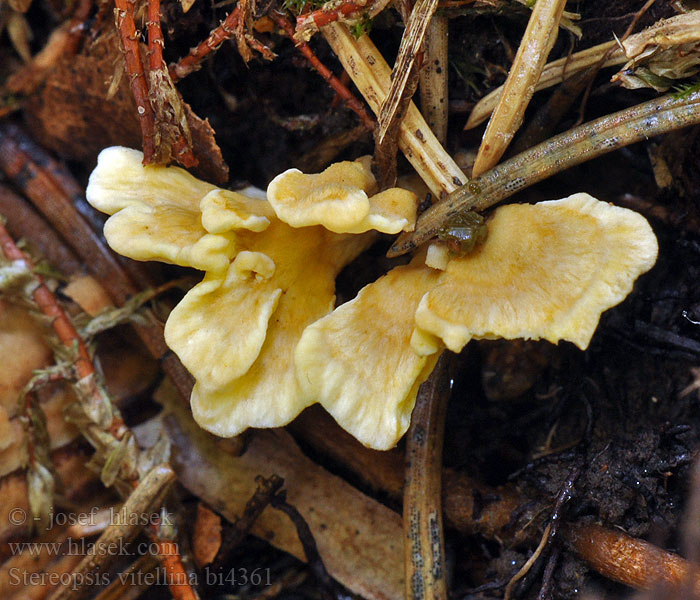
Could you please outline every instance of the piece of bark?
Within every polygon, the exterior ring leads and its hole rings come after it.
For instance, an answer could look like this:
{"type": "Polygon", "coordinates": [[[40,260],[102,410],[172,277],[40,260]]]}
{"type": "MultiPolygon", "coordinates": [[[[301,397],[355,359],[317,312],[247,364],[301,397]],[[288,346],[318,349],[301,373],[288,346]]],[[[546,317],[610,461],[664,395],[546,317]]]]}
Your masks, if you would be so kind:
{"type": "MultiPolygon", "coordinates": [[[[349,589],[368,599],[398,599],[402,597],[403,584],[401,519],[396,513],[364,495],[341,479],[332,475],[305,457],[288,434],[282,430],[261,430],[254,433],[245,453],[238,458],[222,453],[214,437],[201,430],[194,422],[189,411],[172,393],[160,393],[160,399],[166,404],[163,422],[172,443],[172,464],[181,483],[191,492],[200,497],[221,514],[232,521],[243,512],[246,502],[256,490],[256,475],[268,476],[276,474],[284,478],[289,502],[297,508],[309,524],[328,572],[349,589]]],[[[275,546],[303,559],[303,550],[292,522],[279,512],[267,507],[251,531],[275,546]]]]}
{"type": "MultiPolygon", "coordinates": [[[[107,146],[120,145],[135,148],[141,148],[141,134],[135,103],[129,88],[127,76],[122,78],[113,96],[107,98],[111,80],[115,73],[115,61],[121,60],[116,35],[107,34],[90,47],[87,53],[59,60],[40,91],[28,99],[25,105],[26,124],[35,139],[43,146],[65,158],[87,162],[96,161],[97,153],[107,146]]],[[[214,139],[213,131],[207,120],[201,120],[187,104],[182,102],[192,135],[194,150],[201,164],[193,172],[214,183],[222,183],[228,180],[228,168],[214,139]]]]}

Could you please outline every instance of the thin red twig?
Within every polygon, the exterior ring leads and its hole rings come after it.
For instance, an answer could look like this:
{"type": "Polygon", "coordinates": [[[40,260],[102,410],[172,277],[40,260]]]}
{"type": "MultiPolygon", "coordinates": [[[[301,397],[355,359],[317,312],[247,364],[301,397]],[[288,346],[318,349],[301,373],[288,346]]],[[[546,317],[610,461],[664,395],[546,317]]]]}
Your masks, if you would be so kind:
{"type": "Polygon", "coordinates": [[[211,31],[207,39],[202,42],[196,47],[191,49],[189,55],[181,59],[176,63],[170,65],[169,70],[171,79],[175,82],[183,78],[193,72],[200,69],[202,61],[211,53],[217,50],[220,45],[226,40],[234,36],[240,13],[238,5],[218,27],[211,31]]]}
{"type": "MultiPolygon", "coordinates": [[[[312,66],[327,82],[336,93],[341,97],[348,107],[358,115],[366,128],[371,131],[375,128],[375,121],[366,110],[364,106],[352,93],[318,58],[306,43],[297,41],[297,49],[302,53],[312,66]]],[[[293,25],[286,16],[273,10],[274,11],[270,11],[270,16],[284,31],[290,39],[295,40],[294,36],[295,34],[293,25]]]]}
{"type": "Polygon", "coordinates": [[[164,42],[161,25],[161,0],[148,0],[148,18],[147,22],[150,93],[154,114],[156,130],[160,127],[174,129],[174,136],[170,137],[155,134],[166,147],[160,148],[160,160],[166,163],[171,156],[186,168],[197,166],[198,162],[193,152],[189,132],[186,121],[180,122],[173,122],[172,115],[179,112],[175,106],[168,105],[179,105],[180,99],[169,74],[163,58],[164,42]],[[159,107],[156,103],[163,103],[159,107]]]}
{"type": "MultiPolygon", "coordinates": [[[[216,51],[224,41],[233,38],[239,39],[239,53],[240,51],[240,42],[244,41],[250,47],[261,54],[267,60],[275,59],[275,54],[251,34],[244,33],[242,38],[238,35],[239,25],[243,26],[240,7],[236,7],[218,27],[211,31],[207,39],[191,50],[189,54],[178,61],[169,66],[170,77],[175,82],[200,69],[202,61],[210,54],[216,51]]],[[[245,54],[241,53],[245,60],[245,54]]]]}
{"type": "Polygon", "coordinates": [[[296,20],[296,26],[295,39],[302,39],[309,30],[315,31],[328,24],[339,20],[343,17],[347,17],[365,8],[367,3],[366,1],[360,2],[347,1],[333,8],[322,8],[298,16],[296,20]]]}
{"type": "Polygon", "coordinates": [[[116,23],[119,33],[124,53],[126,69],[133,95],[137,105],[137,112],[141,128],[144,157],[144,164],[151,163],[155,154],[155,115],[148,98],[148,87],[140,57],[139,43],[134,18],[134,0],[114,0],[116,8],[116,23]]]}

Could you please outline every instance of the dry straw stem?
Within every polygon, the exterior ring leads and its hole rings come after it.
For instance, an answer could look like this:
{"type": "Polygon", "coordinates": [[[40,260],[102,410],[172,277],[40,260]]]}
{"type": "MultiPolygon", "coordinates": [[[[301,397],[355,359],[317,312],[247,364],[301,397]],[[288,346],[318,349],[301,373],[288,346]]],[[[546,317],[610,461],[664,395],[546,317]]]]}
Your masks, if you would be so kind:
{"type": "Polygon", "coordinates": [[[422,111],[427,122],[439,142],[444,145],[446,140],[448,117],[448,17],[434,14],[427,27],[424,44],[424,60],[419,75],[420,98],[422,111]]]}
{"type": "MultiPolygon", "coordinates": [[[[645,52],[652,46],[667,47],[697,41],[700,34],[700,10],[692,12],[660,21],[641,32],[630,36],[621,43],[615,40],[604,43],[556,60],[545,65],[534,91],[538,91],[550,87],[583,70],[598,64],[604,59],[601,68],[623,64],[645,52]]],[[[503,91],[503,86],[499,86],[479,101],[472,111],[464,129],[474,128],[486,120],[493,111],[503,91]]]]}
{"type": "MultiPolygon", "coordinates": [[[[465,175],[435,137],[415,105],[411,102],[400,128],[399,147],[434,195],[439,197],[452,191],[467,181],[465,175]]],[[[391,87],[391,70],[384,59],[367,35],[356,40],[343,24],[333,23],[323,29],[324,36],[348,73],[372,109],[377,114],[391,87]]]]}
{"type": "Polygon", "coordinates": [[[547,57],[557,37],[561,17],[567,0],[539,0],[535,5],[522,40],[497,105],[487,127],[473,167],[473,176],[477,176],[497,164],[522,122],[524,113],[535,90],[547,57]]]}
{"type": "MultiPolygon", "coordinates": [[[[576,73],[599,63],[605,54],[611,50],[613,51],[609,58],[602,66],[606,67],[624,63],[626,59],[615,41],[610,41],[553,61],[547,64],[543,69],[534,91],[539,91],[557,84],[576,73]]],[[[495,108],[503,91],[503,85],[492,91],[478,102],[472,111],[465,126],[465,130],[476,127],[488,119],[495,108]]]]}
{"type": "Polygon", "coordinates": [[[72,584],[62,586],[49,600],[77,600],[90,592],[90,586],[81,584],[89,574],[98,571],[107,572],[112,563],[119,557],[119,553],[112,550],[116,547],[127,546],[141,530],[141,526],[133,523],[133,515],[147,516],[162,498],[175,479],[175,473],[168,465],[163,464],[153,468],[141,481],[116,514],[114,522],[103,532],[95,543],[92,551],[77,565],[72,574],[72,584]]]}
{"type": "Polygon", "coordinates": [[[401,41],[397,58],[391,74],[391,86],[388,94],[382,103],[378,119],[378,130],[375,137],[377,143],[381,144],[387,132],[395,120],[403,118],[399,110],[400,103],[405,91],[417,55],[423,42],[428,25],[438,5],[438,0],[417,0],[408,19],[401,41]]]}
{"type": "Polygon", "coordinates": [[[442,225],[456,215],[468,210],[482,211],[507,198],[521,190],[566,169],[611,151],[651,137],[700,123],[700,92],[696,91],[679,97],[669,95],[602,117],[556,136],[504,162],[474,179],[425,211],[418,220],[415,231],[410,234],[403,234],[389,250],[388,256],[396,256],[406,253],[434,237],[442,225]]]}

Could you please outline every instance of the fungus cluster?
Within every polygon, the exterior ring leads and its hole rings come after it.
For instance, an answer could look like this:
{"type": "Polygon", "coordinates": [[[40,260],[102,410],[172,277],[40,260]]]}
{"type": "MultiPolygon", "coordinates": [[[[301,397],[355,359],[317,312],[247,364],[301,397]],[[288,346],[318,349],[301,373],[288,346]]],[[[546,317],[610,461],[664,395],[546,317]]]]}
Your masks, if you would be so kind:
{"type": "Polygon", "coordinates": [[[197,380],[190,398],[194,417],[202,427],[220,436],[234,436],[249,427],[283,426],[308,405],[320,402],[339,424],[366,445],[378,449],[392,448],[407,429],[419,385],[428,377],[444,347],[459,352],[471,338],[567,339],[586,349],[603,311],[625,299],[637,277],[655,264],[657,241],[644,217],[579,193],[563,200],[498,208],[487,223],[487,239],[467,256],[455,256],[438,246],[417,254],[408,265],[400,266],[363,288],[356,298],[334,309],[335,277],[374,240],[373,230],[389,233],[413,230],[418,197],[398,187],[378,193],[367,159],[338,163],[314,176],[290,170],[272,180],[266,199],[215,188],[174,167],[142,166],[140,151],[112,147],[101,152],[86,193],[91,205],[111,215],[105,226],[105,236],[115,251],[138,260],[160,260],[205,271],[204,279],[190,290],[170,314],[165,329],[166,341],[197,380]]]}

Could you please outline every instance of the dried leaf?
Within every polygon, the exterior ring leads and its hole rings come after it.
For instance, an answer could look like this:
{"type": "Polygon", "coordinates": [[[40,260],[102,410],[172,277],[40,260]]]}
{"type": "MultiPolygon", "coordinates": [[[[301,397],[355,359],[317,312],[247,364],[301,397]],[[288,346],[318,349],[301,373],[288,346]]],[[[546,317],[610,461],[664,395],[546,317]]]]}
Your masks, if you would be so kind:
{"type": "MultiPolygon", "coordinates": [[[[165,405],[163,422],[173,445],[173,465],[181,483],[232,522],[245,510],[245,501],[255,493],[257,475],[267,476],[274,473],[284,478],[290,504],[294,504],[309,524],[324,563],[330,574],[351,590],[370,600],[403,599],[402,530],[400,516],[361,493],[342,480],[330,474],[304,456],[288,434],[282,430],[256,432],[245,453],[238,458],[222,453],[215,439],[195,425],[190,413],[173,390],[162,389],[157,398],[165,405]]],[[[253,526],[252,533],[278,547],[302,559],[304,555],[294,527],[285,515],[268,507],[253,526]]]]}

